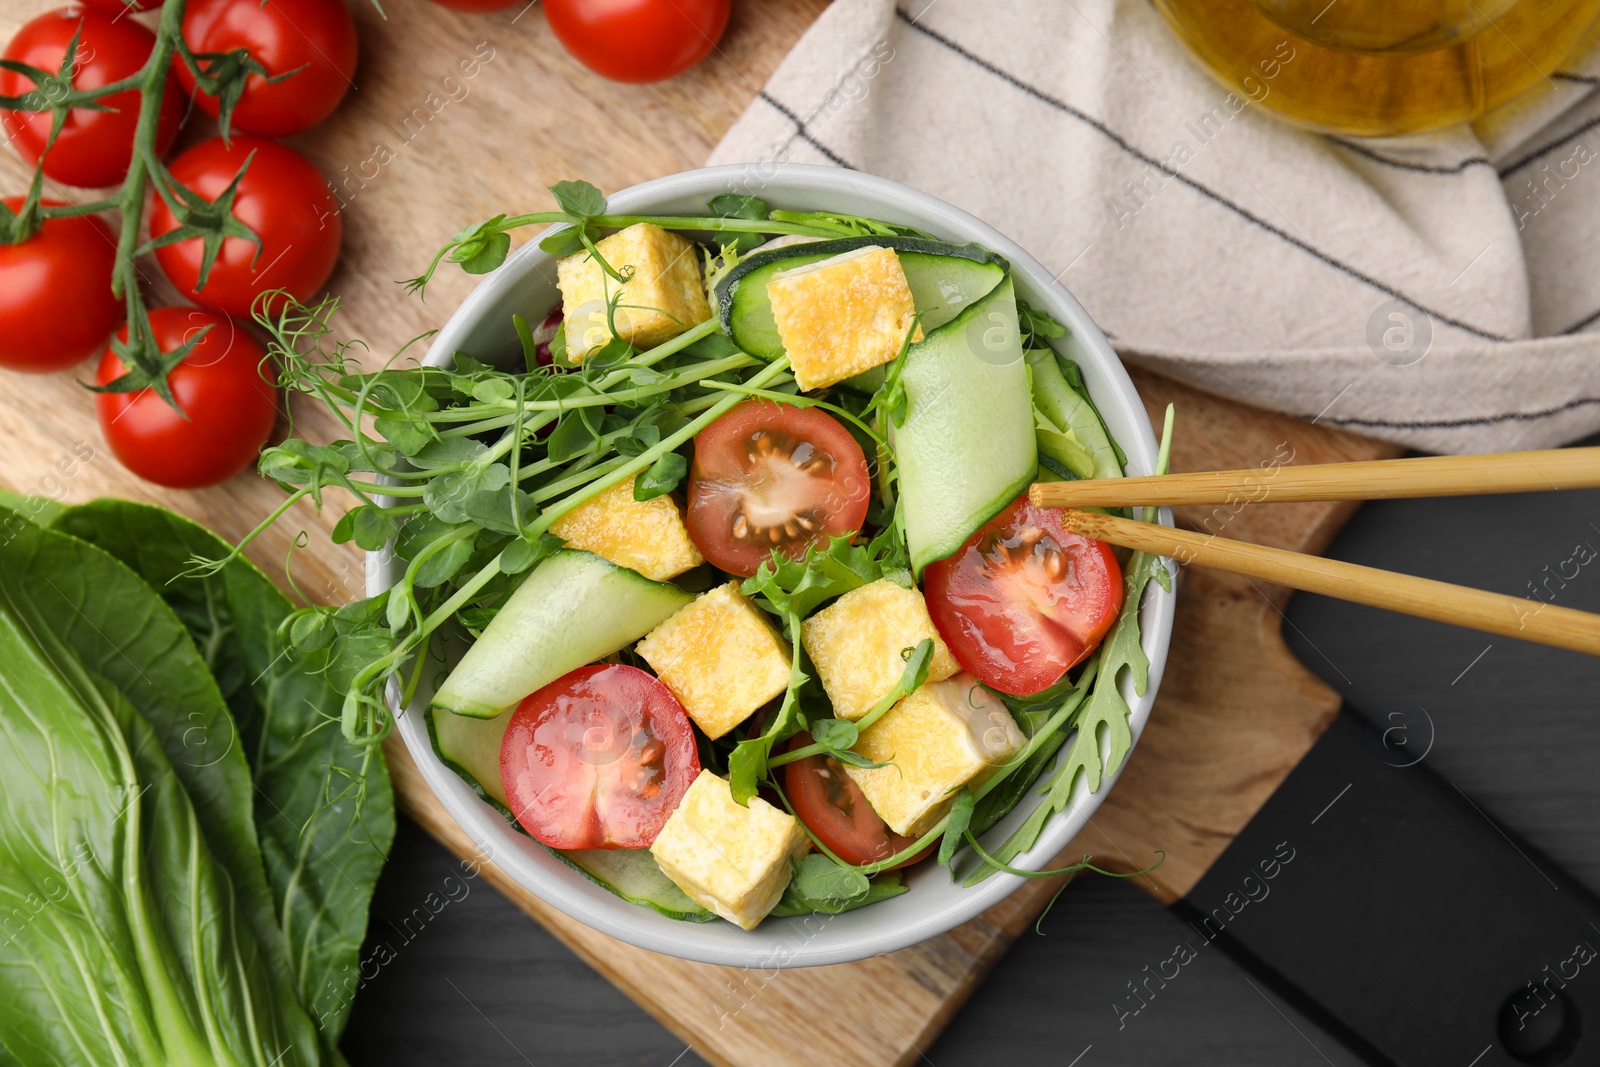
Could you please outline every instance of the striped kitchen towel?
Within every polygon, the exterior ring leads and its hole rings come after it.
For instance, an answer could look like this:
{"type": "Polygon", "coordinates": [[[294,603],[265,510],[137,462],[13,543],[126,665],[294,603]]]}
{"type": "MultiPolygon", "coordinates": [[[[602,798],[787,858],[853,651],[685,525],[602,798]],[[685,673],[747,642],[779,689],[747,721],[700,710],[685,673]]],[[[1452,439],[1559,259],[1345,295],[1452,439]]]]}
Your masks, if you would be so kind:
{"type": "Polygon", "coordinates": [[[1556,445],[1600,429],[1600,55],[1567,65],[1543,92],[1468,126],[1425,136],[1361,142],[1312,134],[1285,124],[1209,79],[1146,0],[835,0],[712,154],[712,163],[794,160],[859,169],[905,182],[973,212],[1023,244],[1077,296],[1127,359],[1221,394],[1428,451],[1498,451],[1556,445]]]}

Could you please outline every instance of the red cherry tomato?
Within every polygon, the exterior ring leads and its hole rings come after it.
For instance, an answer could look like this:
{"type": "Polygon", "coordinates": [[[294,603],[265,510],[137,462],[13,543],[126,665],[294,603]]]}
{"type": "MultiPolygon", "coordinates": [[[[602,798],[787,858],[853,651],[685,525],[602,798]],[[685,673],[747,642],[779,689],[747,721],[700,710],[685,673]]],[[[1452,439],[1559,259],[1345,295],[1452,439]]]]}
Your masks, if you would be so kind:
{"type": "MultiPolygon", "coordinates": [[[[260,74],[250,74],[231,120],[235,131],[269,137],[285,137],[304,131],[329,116],[352,86],[358,58],[358,40],[355,22],[344,0],[190,0],[183,22],[183,36],[190,49],[197,53],[222,53],[244,48],[273,76],[298,70],[282,82],[270,83],[260,74]]],[[[219,104],[217,97],[195,91],[195,78],[185,64],[177,67],[178,78],[202,111],[216,118],[219,104]]]]}
{"type": "Polygon", "coordinates": [[[688,491],[687,529],[691,539],[711,564],[734,575],[752,576],[775,548],[791,559],[802,559],[811,544],[825,545],[830,537],[857,532],[865,519],[872,485],[862,448],[841,424],[820,410],[751,399],[736,406],[697,435],[688,491]]]}
{"type": "Polygon", "coordinates": [[[1057,510],[1032,507],[1025,494],[976,532],[960,550],[948,558],[928,565],[924,572],[924,591],[932,620],[959,664],[991,688],[1014,695],[1030,695],[1047,689],[1096,648],[1117,617],[1122,599],[1121,570],[1109,545],[1064,530],[1057,510]]]}
{"type": "Polygon", "coordinates": [[[715,46],[727,25],[731,0],[546,0],[543,5],[551,27],[566,49],[593,71],[615,81],[637,83],[658,81],[677,75],[699,63],[715,46]]]}
{"type": "MultiPolygon", "coordinates": [[[[847,864],[860,865],[880,861],[897,854],[915,843],[915,839],[897,834],[874,812],[863,793],[837,760],[823,756],[810,756],[786,765],[784,769],[784,789],[797,817],[837,856],[847,864]]],[[[786,750],[802,747],[813,740],[809,734],[801,733],[791,741],[786,750]]],[[[931,846],[895,867],[903,867],[924,859],[931,846]]]]}
{"type": "Polygon", "coordinates": [[[645,848],[652,842],[701,769],[688,714],[664,684],[643,670],[624,665],[597,665],[576,669],[524,699],[513,713],[501,746],[502,782],[512,810],[521,825],[538,841],[558,849],[645,848]]]}
{"type": "MultiPolygon", "coordinates": [[[[82,26],[72,83],[78,89],[96,88],[138,74],[154,49],[155,37],[148,29],[131,19],[73,7],[49,12],[23,25],[5,49],[4,58],[57,73],[75,31],[82,26]]],[[[121,183],[130,164],[141,99],[136,89],[101,98],[104,110],[74,107],[44,162],[44,175],[63,184],[82,187],[102,187],[121,183]]],[[[50,111],[6,111],[0,117],[13,144],[28,163],[37,162],[45,147],[53,118],[50,111]]],[[[162,104],[156,148],[164,156],[176,134],[182,117],[183,98],[169,78],[162,104]]],[[[20,97],[42,91],[31,79],[10,70],[0,70],[0,94],[20,97]]]]}
{"type": "MultiPolygon", "coordinates": [[[[149,388],[133,393],[99,393],[96,398],[100,427],[115,456],[131,471],[148,481],[174,488],[198,488],[222,482],[250,466],[270,436],[277,413],[277,392],[262,374],[263,347],[229,318],[195,308],[166,306],[149,312],[156,341],[163,352],[175,350],[197,330],[211,328],[167,378],[183,416],[149,388]]],[[[127,372],[122,362],[108,346],[99,366],[95,382],[103,386],[127,372]]],[[[126,325],[118,335],[126,340],[126,325]]]]}
{"type": "MultiPolygon", "coordinates": [[[[196,303],[243,319],[251,316],[256,295],[272,289],[285,289],[298,301],[305,302],[319,292],[336,264],[342,240],[339,203],[315,166],[288,146],[258,138],[236,137],[229,146],[217,138],[202,142],[178,156],[168,167],[176,180],[210,201],[221,195],[248,158],[250,166],[239,186],[233,206],[234,215],[260,238],[260,247],[245,239],[229,237],[224,242],[203,289],[197,287],[203,252],[203,241],[198,237],[157,248],[155,255],[163,271],[176,286],[196,303]]],[[[179,226],[164,200],[154,197],[149,215],[151,237],[158,237],[179,226]]]]}
{"type": "Polygon", "coordinates": [[[528,4],[533,0],[435,0],[436,4],[458,11],[469,13],[487,13],[502,10],[518,4],[528,4]]]}
{"type": "MultiPolygon", "coordinates": [[[[97,216],[48,219],[33,236],[16,245],[0,245],[0,366],[19,371],[46,372],[67,369],[98,351],[124,316],[123,303],[112,295],[111,284],[116,255],[117,235],[97,216]]],[[[20,210],[25,198],[12,196],[4,201],[12,212],[20,210]]]]}

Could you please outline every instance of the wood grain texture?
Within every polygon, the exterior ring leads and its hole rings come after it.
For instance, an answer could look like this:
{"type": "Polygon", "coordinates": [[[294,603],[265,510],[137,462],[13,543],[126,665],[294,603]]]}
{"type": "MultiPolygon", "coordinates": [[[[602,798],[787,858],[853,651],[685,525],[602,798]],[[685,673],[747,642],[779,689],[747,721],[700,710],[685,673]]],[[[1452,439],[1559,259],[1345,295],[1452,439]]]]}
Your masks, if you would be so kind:
{"type": "MultiPolygon", "coordinates": [[[[498,212],[549,208],[548,183],[581,175],[610,190],[698,165],[822,6],[822,0],[773,0],[735,5],[734,21],[719,51],[693,72],[664,85],[634,88],[604,82],[582,70],[555,42],[537,7],[487,16],[461,15],[418,0],[388,0],[388,21],[356,2],[364,52],[355,90],[334,119],[297,141],[333,181],[344,203],[345,254],[329,288],[345,299],[339,334],[367,341],[369,367],[443,321],[474,281],[453,268],[442,271],[425,304],[404,296],[393,281],[416,273],[439,244],[463,225],[498,212]]],[[[1163,902],[1181,897],[1271,792],[1335,712],[1338,698],[1292,659],[1279,634],[1282,589],[1199,572],[1185,575],[1169,666],[1159,702],[1120,782],[1066,856],[1089,853],[1125,870],[1145,867],[1160,848],[1168,860],[1142,883],[1163,902]]],[[[715,1064],[911,1063],[1057,888],[1056,879],[1031,884],[983,916],[931,942],[862,963],[802,971],[756,972],[691,964],[629,947],[567,920],[487,866],[484,872],[514,901],[715,1064]],[[801,1024],[818,1015],[835,1021],[824,1030],[801,1024]]],[[[112,494],[163,503],[236,539],[282,499],[275,488],[249,475],[203,493],[170,492],[140,483],[124,472],[98,439],[91,397],[69,377],[5,377],[0,395],[0,472],[18,490],[75,502],[112,494]]],[[[1135,378],[1152,411],[1173,400],[1180,407],[1174,469],[1189,470],[1375,458],[1393,454],[1386,446],[1241,407],[1149,374],[1135,378]]],[[[362,594],[360,554],[325,540],[343,501],[332,501],[324,514],[298,507],[250,553],[274,575],[289,574],[306,599],[335,603],[362,594]],[[307,548],[289,552],[299,530],[310,532],[307,548]]],[[[1313,553],[1323,548],[1354,505],[1287,504],[1243,509],[1178,509],[1185,525],[1313,553]]],[[[424,787],[402,749],[388,749],[403,808],[458,854],[471,859],[472,845],[424,787]]],[[[0,33],[8,37],[44,4],[0,0],[0,33]]],[[[293,404],[297,427],[315,438],[333,435],[331,420],[308,405],[293,404]]],[[[0,185],[24,189],[27,171],[8,153],[0,161],[0,185]]]]}

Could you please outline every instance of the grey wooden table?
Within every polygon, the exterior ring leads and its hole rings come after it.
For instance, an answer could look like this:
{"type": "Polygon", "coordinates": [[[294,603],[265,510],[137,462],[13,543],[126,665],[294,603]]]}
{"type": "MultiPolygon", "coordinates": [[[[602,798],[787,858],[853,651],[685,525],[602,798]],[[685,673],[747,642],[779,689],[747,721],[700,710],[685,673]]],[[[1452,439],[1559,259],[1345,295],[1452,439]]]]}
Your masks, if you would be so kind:
{"type": "MultiPolygon", "coordinates": [[[[1436,728],[1430,764],[1497,819],[1513,827],[1590,888],[1600,892],[1600,660],[1303,595],[1289,610],[1290,642],[1301,659],[1369,717],[1426,708],[1436,728]]],[[[1361,1062],[1328,1035],[1219,953],[1197,960],[1137,1016],[1119,1022],[1113,1005],[1145,965],[1168,955],[1187,927],[1129,883],[1100,879],[1073,884],[1043,921],[1040,936],[1024,936],[924,1059],[936,1067],[1015,1061],[1077,1067],[1171,1064],[1287,1067],[1361,1062]]],[[[454,860],[414,826],[403,824],[372,915],[397,954],[359,994],[344,1047],[352,1064],[597,1065],[689,1066],[700,1058],[487,887],[477,884],[407,939],[403,918],[456,869],[454,860]]],[[[1600,611],[1600,491],[1528,496],[1385,502],[1365,506],[1329,552],[1337,558],[1523,596],[1535,587],[1558,604],[1600,611]]]]}

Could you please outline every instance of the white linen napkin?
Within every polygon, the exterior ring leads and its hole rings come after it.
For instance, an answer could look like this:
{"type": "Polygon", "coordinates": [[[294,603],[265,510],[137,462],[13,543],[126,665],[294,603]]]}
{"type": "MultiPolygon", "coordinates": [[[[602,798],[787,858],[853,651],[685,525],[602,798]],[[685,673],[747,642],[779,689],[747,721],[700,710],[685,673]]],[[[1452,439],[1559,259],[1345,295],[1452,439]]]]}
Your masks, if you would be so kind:
{"type": "Polygon", "coordinates": [[[1316,135],[1290,126],[1211,80],[1145,0],[837,0],[806,34],[711,156],[712,164],[790,160],[854,168],[899,180],[965,208],[1014,238],[1059,276],[1131,362],[1252,403],[1429,451],[1496,451],[1553,446],[1600,429],[1600,54],[1553,73],[1545,93],[1513,103],[1472,126],[1407,138],[1357,141],[1316,135]]]}

